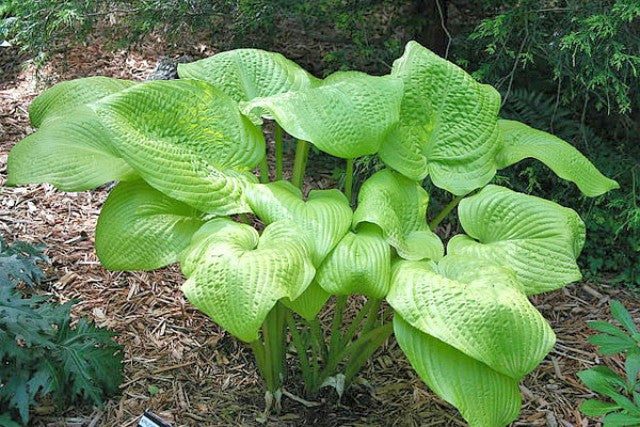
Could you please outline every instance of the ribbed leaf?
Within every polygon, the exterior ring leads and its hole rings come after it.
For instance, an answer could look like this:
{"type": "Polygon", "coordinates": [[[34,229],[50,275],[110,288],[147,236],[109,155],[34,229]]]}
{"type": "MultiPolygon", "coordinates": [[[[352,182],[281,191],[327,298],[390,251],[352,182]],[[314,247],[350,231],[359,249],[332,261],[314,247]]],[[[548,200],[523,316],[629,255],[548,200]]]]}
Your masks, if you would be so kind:
{"type": "Polygon", "coordinates": [[[457,235],[449,241],[447,251],[451,254],[472,255],[495,261],[514,271],[519,282],[523,284],[528,295],[554,290],[581,278],[581,273],[575,261],[585,241],[585,226],[575,211],[544,199],[515,192],[499,186],[489,185],[477,194],[465,199],[460,203],[458,211],[461,224],[467,235],[457,235]]]}
{"type": "Polygon", "coordinates": [[[482,362],[497,372],[518,380],[535,368],[550,350],[555,342],[554,333],[542,316],[528,300],[511,272],[480,259],[448,255],[437,264],[424,261],[400,261],[394,265],[391,280],[391,289],[386,299],[401,317],[414,327],[454,347],[469,356],[482,362]]]}
{"type": "Polygon", "coordinates": [[[394,333],[399,345],[418,374],[435,393],[457,408],[470,426],[487,427],[502,427],[516,419],[520,410],[521,398],[516,380],[495,371],[484,364],[470,357],[441,341],[414,328],[396,313],[394,317],[394,333]]]}
{"type": "Polygon", "coordinates": [[[357,234],[350,232],[344,236],[320,267],[316,275],[316,280],[325,291],[337,295],[362,294],[372,298],[383,298],[389,290],[391,248],[386,242],[379,227],[372,224],[364,224],[359,230],[357,234]]]}
{"type": "Polygon", "coordinates": [[[356,228],[363,223],[373,223],[380,227],[387,242],[396,249],[401,257],[412,260],[429,259],[437,260],[441,258],[444,251],[442,243],[438,237],[430,230],[426,221],[426,213],[429,197],[425,190],[416,183],[395,172],[386,169],[376,173],[363,183],[358,198],[358,206],[353,217],[353,224],[356,228]]]}
{"type": "Polygon", "coordinates": [[[402,81],[389,76],[376,77],[357,72],[339,72],[328,77],[318,86],[297,91],[284,93],[264,98],[256,98],[242,106],[242,111],[248,115],[256,112],[274,118],[286,132],[299,139],[311,142],[319,149],[337,157],[352,158],[377,152],[384,138],[398,120],[402,90],[402,81]]]}
{"type": "Polygon", "coordinates": [[[93,112],[87,109],[78,108],[71,115],[48,120],[47,124],[18,143],[11,151],[8,158],[8,176],[7,185],[16,185],[47,182],[64,191],[80,191],[95,188],[105,183],[116,180],[128,180],[135,176],[133,169],[120,157],[112,143],[107,130],[102,126],[93,112]]]}
{"type": "Polygon", "coordinates": [[[249,171],[264,157],[264,139],[261,131],[240,114],[236,102],[206,82],[191,80],[174,80],[143,83],[107,98],[94,105],[98,115],[112,134],[114,143],[122,156],[150,185],[169,196],[211,214],[224,215],[250,211],[243,195],[243,187],[256,179],[249,171]]]}
{"type": "Polygon", "coordinates": [[[279,221],[267,226],[261,236],[250,226],[221,218],[208,221],[194,236],[192,242],[182,256],[182,270],[189,279],[183,284],[182,288],[190,302],[239,339],[249,342],[257,339],[260,326],[277,301],[282,298],[296,299],[307,288],[314,276],[315,270],[311,261],[308,243],[297,226],[289,221],[279,221]]]}
{"type": "Polygon", "coordinates": [[[267,184],[254,184],[247,188],[247,199],[252,210],[256,214],[267,224],[284,219],[292,221],[301,228],[312,245],[312,257],[315,266],[319,266],[322,261],[348,231],[351,223],[352,211],[346,198],[339,190],[314,190],[310,192],[307,201],[302,201],[302,192],[288,181],[279,181],[267,184]]]}
{"type": "Polygon", "coordinates": [[[34,99],[29,109],[29,113],[31,124],[35,127],[40,127],[46,121],[54,117],[72,118],[70,111],[79,107],[92,103],[112,94],[123,90],[136,84],[136,82],[106,77],[97,76],[72,80],[59,83],[48,89],[34,99]]]}
{"type": "Polygon", "coordinates": [[[287,59],[280,54],[257,49],[237,49],[214,55],[208,58],[191,63],[178,65],[178,73],[181,79],[189,78],[207,81],[212,84],[238,102],[303,89],[315,84],[319,81],[295,63],[287,59]]]}
{"type": "Polygon", "coordinates": [[[293,301],[287,298],[282,299],[281,302],[286,306],[304,318],[309,321],[313,320],[318,314],[330,297],[332,295],[327,292],[314,280],[301,295],[294,300],[293,301]]]}
{"type": "Polygon", "coordinates": [[[193,208],[183,203],[170,198],[141,181],[136,181],[129,183],[121,183],[116,186],[107,199],[100,214],[96,229],[96,251],[101,263],[109,270],[150,270],[176,262],[180,253],[189,245],[192,236],[204,222],[198,212],[193,208]]]}
{"type": "Polygon", "coordinates": [[[534,158],[542,162],[554,171],[561,178],[574,182],[585,195],[595,197],[613,189],[619,188],[618,183],[602,175],[589,160],[570,144],[548,133],[530,127],[520,122],[507,120],[499,120],[499,126],[501,133],[501,146],[497,156],[498,169],[504,168],[529,157],[534,158]]]}
{"type": "Polygon", "coordinates": [[[500,95],[491,86],[479,84],[463,70],[411,40],[407,45],[403,56],[394,62],[391,75],[404,80],[404,96],[402,102],[399,125],[388,137],[380,150],[380,156],[387,165],[414,180],[423,180],[428,174],[435,185],[457,195],[465,194],[488,183],[496,172],[495,155],[498,145],[497,115],[500,105],[500,95]]]}

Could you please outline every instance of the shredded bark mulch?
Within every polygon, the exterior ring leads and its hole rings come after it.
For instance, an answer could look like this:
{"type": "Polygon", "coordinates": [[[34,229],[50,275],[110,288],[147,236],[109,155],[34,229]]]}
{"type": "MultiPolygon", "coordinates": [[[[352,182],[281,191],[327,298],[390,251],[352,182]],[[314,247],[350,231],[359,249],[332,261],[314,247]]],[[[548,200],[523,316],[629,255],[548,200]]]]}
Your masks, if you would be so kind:
{"type": "MultiPolygon", "coordinates": [[[[107,194],[106,188],[78,193],[63,193],[46,184],[15,188],[5,188],[7,153],[16,142],[30,132],[27,110],[30,101],[47,86],[58,81],[96,75],[142,80],[152,71],[162,53],[156,46],[143,46],[136,51],[106,52],[95,44],[58,57],[35,75],[35,67],[10,48],[0,48],[0,64],[4,70],[12,70],[11,78],[0,82],[0,231],[8,239],[44,243],[53,262],[48,272],[47,292],[51,292],[62,302],[78,298],[83,300],[75,306],[74,315],[90,315],[99,326],[105,326],[119,333],[118,341],[125,347],[125,380],[121,388],[122,396],[109,401],[104,408],[69,407],[60,413],[45,402],[35,409],[33,426],[135,426],[144,409],[150,409],[175,426],[215,426],[260,425],[256,419],[264,407],[263,391],[250,351],[190,305],[179,289],[183,277],[175,266],[151,272],[110,272],[103,269],[95,256],[93,240],[97,216],[107,194]]],[[[577,408],[581,401],[593,396],[577,379],[576,372],[605,362],[615,369],[624,369],[620,359],[607,357],[603,361],[586,339],[591,333],[584,321],[610,319],[607,302],[613,298],[620,300],[638,317],[640,301],[631,291],[599,283],[578,283],[558,291],[534,297],[534,302],[551,324],[558,337],[555,348],[537,369],[522,382],[523,409],[516,426],[577,426],[600,425],[580,414],[577,408]]],[[[466,425],[455,410],[428,391],[411,368],[394,340],[390,339],[365,368],[356,383],[339,402],[333,390],[326,390],[318,407],[308,408],[292,399],[283,398],[283,412],[269,416],[265,424],[275,426],[411,426],[466,425]]],[[[294,395],[300,391],[300,384],[290,379],[286,386],[294,395]]],[[[324,187],[329,178],[325,176],[315,185],[324,187]]]]}

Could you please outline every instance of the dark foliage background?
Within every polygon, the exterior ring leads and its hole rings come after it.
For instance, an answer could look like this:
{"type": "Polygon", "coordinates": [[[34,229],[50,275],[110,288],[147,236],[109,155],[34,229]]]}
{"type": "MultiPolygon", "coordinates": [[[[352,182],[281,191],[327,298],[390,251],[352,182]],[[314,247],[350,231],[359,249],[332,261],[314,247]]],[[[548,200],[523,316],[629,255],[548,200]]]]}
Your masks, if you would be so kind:
{"type": "MultiPolygon", "coordinates": [[[[168,53],[201,55],[204,46],[218,50],[240,47],[257,47],[281,52],[321,77],[338,69],[357,69],[379,74],[387,73],[394,59],[401,55],[404,43],[413,38],[472,72],[477,79],[495,85],[503,95],[503,115],[554,133],[577,146],[607,175],[619,181],[621,189],[595,199],[583,198],[575,187],[560,180],[540,163],[526,161],[501,173],[495,180],[518,190],[530,192],[574,208],[584,217],[590,235],[581,261],[587,274],[633,286],[640,284],[640,75],[640,0],[244,0],[43,0],[33,1],[7,0],[0,2],[0,41],[5,39],[43,64],[53,54],[76,44],[89,43],[98,38],[116,48],[135,46],[151,37],[163,39],[168,53]]],[[[358,170],[364,175],[378,167],[375,157],[360,160],[358,170]]],[[[446,202],[447,195],[434,191],[432,205],[446,202]]]]}

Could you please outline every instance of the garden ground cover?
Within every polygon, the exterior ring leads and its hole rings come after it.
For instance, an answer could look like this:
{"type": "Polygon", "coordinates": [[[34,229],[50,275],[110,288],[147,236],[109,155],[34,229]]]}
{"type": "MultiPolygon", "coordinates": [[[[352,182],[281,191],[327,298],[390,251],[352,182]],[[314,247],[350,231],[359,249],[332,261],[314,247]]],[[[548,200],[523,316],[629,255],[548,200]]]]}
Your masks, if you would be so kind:
{"type": "MultiPolygon", "coordinates": [[[[151,409],[176,426],[258,425],[256,418],[263,406],[262,393],[251,352],[189,305],[179,288],[183,280],[178,269],[173,267],[151,272],[108,272],[101,267],[94,253],[93,232],[99,209],[107,194],[107,187],[91,192],[63,193],[46,184],[17,188],[0,187],[0,232],[11,241],[17,239],[46,244],[53,264],[48,270],[50,291],[62,302],[77,298],[84,300],[75,306],[76,314],[92,315],[99,326],[109,327],[120,334],[118,339],[125,347],[125,377],[121,398],[112,400],[103,410],[68,408],[62,415],[53,413],[53,406],[43,402],[37,409],[33,424],[45,426],[134,426],[144,409],[151,409]]],[[[575,373],[602,361],[586,338],[591,333],[584,321],[609,319],[608,302],[610,298],[620,299],[636,317],[640,311],[640,300],[628,291],[597,283],[578,283],[558,291],[533,297],[534,302],[559,336],[555,348],[545,360],[521,385],[524,402],[522,413],[515,425],[584,426],[594,424],[577,411],[578,403],[592,395],[576,378],[575,373]]],[[[406,426],[465,425],[452,408],[427,391],[392,338],[364,369],[357,384],[338,402],[334,391],[327,389],[321,398],[321,406],[309,408],[285,396],[282,413],[269,416],[267,425],[365,426],[406,426]]],[[[0,84],[0,186],[6,181],[6,160],[9,149],[30,130],[27,111],[30,101],[47,86],[59,81],[95,75],[141,80],[150,73],[162,53],[157,46],[145,45],[135,51],[106,53],[96,44],[54,59],[36,77],[34,68],[27,63],[21,63],[15,50],[0,47],[0,68],[5,72],[0,84]]],[[[308,187],[328,187],[331,172],[313,175],[304,184],[308,187]]],[[[619,359],[607,358],[606,363],[617,369],[623,369],[619,359]]],[[[299,385],[289,380],[287,390],[296,396],[299,385]]],[[[448,230],[444,228],[438,231],[446,237],[448,230]]],[[[353,307],[363,301],[351,299],[353,307]]]]}

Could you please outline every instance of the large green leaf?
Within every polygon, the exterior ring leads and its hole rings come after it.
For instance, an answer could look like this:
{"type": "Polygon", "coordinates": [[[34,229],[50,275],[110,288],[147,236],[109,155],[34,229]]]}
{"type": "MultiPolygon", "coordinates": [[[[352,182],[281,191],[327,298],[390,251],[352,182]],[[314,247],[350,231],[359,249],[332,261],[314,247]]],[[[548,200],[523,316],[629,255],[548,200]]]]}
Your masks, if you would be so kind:
{"type": "Polygon", "coordinates": [[[429,199],[427,192],[415,182],[410,180],[399,174],[386,169],[376,173],[363,183],[358,198],[358,206],[353,217],[353,224],[356,228],[363,223],[373,223],[380,227],[387,242],[396,249],[399,255],[405,259],[418,260],[427,258],[436,260],[441,258],[444,251],[442,243],[438,237],[430,230],[426,220],[426,211],[429,199]]]}
{"type": "Polygon", "coordinates": [[[620,187],[617,182],[606,177],[599,172],[592,163],[570,144],[548,133],[530,127],[520,122],[507,120],[498,120],[501,133],[501,146],[497,156],[498,168],[504,168],[529,157],[534,158],[544,163],[556,173],[561,178],[574,182],[585,195],[592,197],[600,195],[606,192],[620,187]]]}
{"type": "Polygon", "coordinates": [[[102,126],[93,112],[87,109],[76,109],[67,117],[60,117],[47,121],[47,124],[18,143],[11,151],[8,158],[8,176],[7,185],[16,185],[47,182],[64,191],[81,191],[94,188],[111,181],[131,179],[135,174],[133,170],[119,155],[113,146],[107,130],[102,126]]]}
{"type": "Polygon", "coordinates": [[[394,265],[391,280],[391,289],[386,297],[389,303],[399,315],[414,327],[454,347],[469,356],[480,361],[502,374],[518,380],[535,368],[550,350],[555,342],[554,333],[543,317],[529,301],[510,271],[481,259],[448,255],[437,264],[425,261],[400,261],[394,265]]]}
{"type": "Polygon", "coordinates": [[[357,72],[339,72],[330,76],[317,86],[263,98],[256,98],[242,106],[243,113],[250,115],[256,112],[273,118],[291,135],[301,140],[309,141],[319,149],[337,157],[352,158],[377,152],[382,142],[391,129],[397,124],[402,96],[402,80],[391,77],[376,77],[357,72]]]}
{"type": "Polygon", "coordinates": [[[435,185],[457,195],[463,195],[488,183],[496,172],[495,154],[498,147],[498,137],[497,116],[500,105],[500,97],[497,91],[490,86],[478,83],[463,70],[411,40],[407,45],[403,56],[394,62],[391,75],[404,80],[404,96],[402,102],[399,125],[390,133],[380,149],[380,156],[387,165],[414,180],[423,180],[428,174],[435,185]]]}
{"type": "Polygon", "coordinates": [[[99,101],[94,106],[99,116],[113,136],[114,143],[122,156],[150,185],[169,196],[211,214],[224,215],[250,211],[243,195],[243,189],[249,182],[255,182],[255,177],[249,172],[264,156],[265,143],[261,131],[239,112],[236,102],[208,83],[194,80],[174,80],[143,83],[99,101]]]}
{"type": "Polygon", "coordinates": [[[286,306],[307,320],[312,321],[317,315],[331,296],[331,294],[327,292],[314,280],[301,295],[294,300],[293,301],[288,298],[281,299],[281,302],[286,306]]]}
{"type": "Polygon", "coordinates": [[[502,427],[516,419],[520,410],[521,398],[516,380],[495,371],[484,364],[470,357],[441,341],[414,328],[397,314],[394,314],[394,333],[399,345],[418,374],[435,393],[457,408],[470,425],[476,427],[502,427]]]}
{"type": "Polygon", "coordinates": [[[116,186],[107,199],[100,214],[96,229],[96,252],[102,264],[107,268],[113,270],[151,270],[177,261],[180,253],[188,246],[193,235],[204,222],[198,212],[193,208],[183,203],[170,198],[140,180],[128,183],[121,183],[116,186]]]}
{"type": "Polygon", "coordinates": [[[29,108],[29,113],[31,124],[35,127],[40,127],[44,122],[56,117],[62,117],[66,119],[74,117],[71,111],[79,107],[92,103],[112,94],[123,90],[136,84],[136,82],[106,77],[97,76],[72,80],[59,83],[48,89],[34,99],[29,108]]]}
{"type": "Polygon", "coordinates": [[[352,211],[346,198],[339,190],[314,190],[309,193],[308,200],[304,201],[300,190],[287,181],[279,181],[267,184],[254,184],[248,187],[246,193],[249,204],[253,212],[257,215],[267,224],[284,219],[290,220],[301,228],[312,245],[312,257],[315,266],[319,266],[322,261],[348,231],[351,223],[352,211]]]}
{"type": "Polygon", "coordinates": [[[198,308],[239,339],[249,342],[257,339],[259,329],[267,315],[280,298],[295,299],[303,293],[313,279],[315,272],[310,256],[309,245],[300,229],[291,221],[279,221],[267,226],[261,236],[250,226],[222,218],[208,221],[194,236],[192,242],[182,256],[182,270],[189,279],[181,286],[187,298],[198,308]]]}
{"type": "Polygon", "coordinates": [[[348,232],[342,239],[321,265],[316,275],[316,280],[325,291],[337,295],[362,294],[372,298],[383,298],[389,290],[389,285],[391,254],[391,248],[386,242],[379,227],[372,224],[364,224],[357,233],[348,232]]]}
{"type": "Polygon", "coordinates": [[[220,53],[208,58],[191,63],[178,65],[178,73],[181,78],[192,78],[209,82],[238,102],[303,89],[316,84],[320,81],[312,76],[298,65],[280,54],[257,49],[238,49],[220,53]]]}
{"type": "Polygon", "coordinates": [[[462,200],[458,209],[460,222],[467,235],[457,235],[448,242],[447,253],[471,255],[495,261],[514,271],[519,282],[523,284],[528,295],[554,290],[582,277],[576,261],[585,240],[585,226],[575,211],[544,199],[515,192],[500,186],[489,185],[475,195],[462,200]]]}

